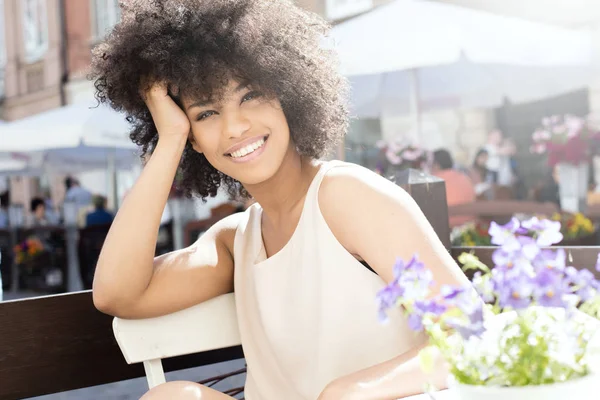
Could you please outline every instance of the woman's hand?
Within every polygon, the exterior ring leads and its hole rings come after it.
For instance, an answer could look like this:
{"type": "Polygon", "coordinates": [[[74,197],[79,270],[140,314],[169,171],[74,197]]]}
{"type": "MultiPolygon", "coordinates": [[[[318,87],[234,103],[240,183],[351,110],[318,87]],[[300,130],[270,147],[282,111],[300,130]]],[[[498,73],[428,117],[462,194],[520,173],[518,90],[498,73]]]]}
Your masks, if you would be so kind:
{"type": "Polygon", "coordinates": [[[151,114],[159,135],[159,140],[172,139],[183,139],[187,140],[190,132],[190,123],[186,114],[175,102],[168,94],[168,88],[166,82],[156,82],[151,85],[149,89],[141,94],[151,114]]]}

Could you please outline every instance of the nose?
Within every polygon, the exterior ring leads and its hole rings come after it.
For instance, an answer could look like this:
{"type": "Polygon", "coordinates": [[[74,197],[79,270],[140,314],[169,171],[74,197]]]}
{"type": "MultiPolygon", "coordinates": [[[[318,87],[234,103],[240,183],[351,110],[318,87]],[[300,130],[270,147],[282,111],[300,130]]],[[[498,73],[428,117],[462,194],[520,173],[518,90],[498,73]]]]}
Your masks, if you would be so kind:
{"type": "Polygon", "coordinates": [[[249,119],[242,113],[238,111],[230,111],[228,112],[224,112],[222,117],[223,123],[223,134],[228,138],[236,138],[240,137],[250,129],[251,125],[249,119]]]}

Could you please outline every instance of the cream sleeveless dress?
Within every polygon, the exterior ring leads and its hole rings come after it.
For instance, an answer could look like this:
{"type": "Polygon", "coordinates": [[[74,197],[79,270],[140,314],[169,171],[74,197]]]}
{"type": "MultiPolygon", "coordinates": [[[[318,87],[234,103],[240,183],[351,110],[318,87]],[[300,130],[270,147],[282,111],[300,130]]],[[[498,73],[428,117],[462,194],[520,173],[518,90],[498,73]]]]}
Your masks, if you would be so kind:
{"type": "MultiPolygon", "coordinates": [[[[397,312],[385,326],[378,321],[376,294],[385,284],[383,280],[356,260],[336,239],[322,216],[318,203],[318,191],[324,177],[331,168],[361,168],[345,163],[332,161],[322,164],[308,190],[299,222],[289,242],[277,253],[267,259],[261,232],[261,218],[262,210],[258,204],[251,206],[237,229],[234,246],[236,305],[243,348],[248,366],[245,394],[246,400],[315,400],[327,384],[337,378],[388,360],[403,353],[421,342],[418,335],[410,330],[405,319],[397,312]]],[[[357,214],[369,210],[356,210],[357,214]]]]}

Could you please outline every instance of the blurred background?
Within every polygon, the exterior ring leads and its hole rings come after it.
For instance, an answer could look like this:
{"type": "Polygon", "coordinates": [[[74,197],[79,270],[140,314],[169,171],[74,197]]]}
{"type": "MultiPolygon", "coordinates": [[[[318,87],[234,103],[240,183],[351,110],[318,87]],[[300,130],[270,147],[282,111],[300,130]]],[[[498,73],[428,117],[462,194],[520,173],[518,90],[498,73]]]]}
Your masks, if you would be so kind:
{"type": "MultiPolygon", "coordinates": [[[[491,221],[503,222],[519,214],[541,214],[563,222],[563,245],[599,246],[600,198],[600,134],[600,2],[589,0],[297,0],[298,5],[329,19],[334,27],[324,45],[334,47],[340,54],[340,71],[349,78],[352,121],[345,141],[329,156],[362,165],[390,179],[408,167],[445,181],[453,247],[490,245],[487,229],[491,221]]],[[[142,168],[137,150],[128,138],[129,128],[124,116],[94,102],[94,85],[87,79],[92,49],[122,17],[118,0],[0,0],[0,301],[90,289],[96,261],[114,215],[142,168]]],[[[183,198],[175,183],[163,214],[156,255],[189,245],[218,219],[248,206],[220,194],[207,202],[183,198]]],[[[143,379],[48,396],[53,399],[137,398],[147,388],[143,379]]],[[[189,371],[168,379],[197,379],[220,371],[219,366],[207,372],[189,371]]]]}
{"type": "MultiPolygon", "coordinates": [[[[595,0],[298,0],[297,4],[330,20],[335,27],[325,43],[340,52],[340,71],[350,79],[352,123],[344,143],[330,157],[357,163],[391,178],[402,169],[413,168],[445,179],[449,206],[498,201],[498,207],[518,204],[504,213],[516,212],[533,203],[545,204],[554,217],[574,226],[571,239],[598,244],[594,208],[598,201],[598,161],[600,104],[600,4],[595,0]]],[[[87,78],[91,50],[121,18],[118,0],[0,0],[0,247],[2,254],[1,274],[5,299],[90,289],[98,253],[116,210],[142,168],[137,150],[128,138],[128,125],[123,116],[95,102],[93,84],[87,78]]],[[[206,203],[183,198],[174,185],[171,198],[164,212],[156,253],[161,254],[189,244],[215,221],[232,212],[243,210],[246,206],[222,194],[206,203]]],[[[457,245],[486,242],[475,234],[485,215],[454,211],[450,219],[457,245]]]]}

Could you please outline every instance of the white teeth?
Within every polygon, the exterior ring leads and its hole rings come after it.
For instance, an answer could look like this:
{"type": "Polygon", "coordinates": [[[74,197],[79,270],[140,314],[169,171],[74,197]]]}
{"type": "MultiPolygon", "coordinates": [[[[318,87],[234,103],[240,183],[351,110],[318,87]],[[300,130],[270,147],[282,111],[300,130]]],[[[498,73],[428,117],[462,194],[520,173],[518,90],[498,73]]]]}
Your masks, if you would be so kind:
{"type": "Polygon", "coordinates": [[[257,149],[261,147],[262,147],[265,142],[264,138],[261,138],[259,141],[255,142],[244,147],[236,151],[231,153],[232,158],[237,158],[245,156],[253,152],[257,149]]]}

